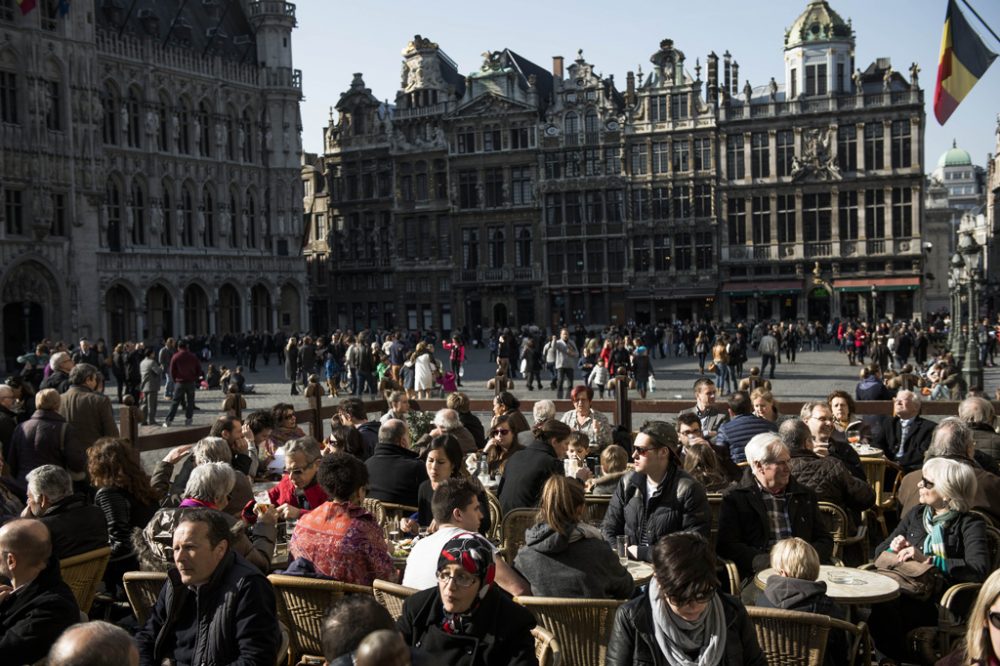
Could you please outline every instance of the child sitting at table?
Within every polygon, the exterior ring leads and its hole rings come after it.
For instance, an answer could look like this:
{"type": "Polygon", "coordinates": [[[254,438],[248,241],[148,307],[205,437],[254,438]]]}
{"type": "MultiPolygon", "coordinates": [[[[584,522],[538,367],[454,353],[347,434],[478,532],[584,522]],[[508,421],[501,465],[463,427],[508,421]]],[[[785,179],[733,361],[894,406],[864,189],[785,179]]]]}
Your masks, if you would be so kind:
{"type": "Polygon", "coordinates": [[[589,453],[589,438],[585,433],[577,432],[571,437],[567,452],[567,457],[565,463],[565,475],[569,477],[574,477],[584,482],[591,478],[593,474],[588,466],[587,457],[589,453]]]}
{"type": "MultiPolygon", "coordinates": [[[[818,553],[812,545],[797,536],[777,542],[770,551],[770,563],[776,574],[767,579],[765,590],[758,593],[756,605],[760,607],[775,608],[820,614],[842,620],[846,619],[846,611],[827,597],[827,582],[817,580],[820,572],[820,563],[818,553]]],[[[847,637],[843,631],[830,631],[824,666],[832,666],[847,663],[847,637]]]]}
{"type": "Polygon", "coordinates": [[[623,483],[623,478],[630,474],[628,467],[628,456],[625,450],[620,446],[613,444],[605,448],[600,455],[600,462],[601,476],[588,480],[585,485],[587,492],[594,495],[613,495],[618,486],[623,483]]]}

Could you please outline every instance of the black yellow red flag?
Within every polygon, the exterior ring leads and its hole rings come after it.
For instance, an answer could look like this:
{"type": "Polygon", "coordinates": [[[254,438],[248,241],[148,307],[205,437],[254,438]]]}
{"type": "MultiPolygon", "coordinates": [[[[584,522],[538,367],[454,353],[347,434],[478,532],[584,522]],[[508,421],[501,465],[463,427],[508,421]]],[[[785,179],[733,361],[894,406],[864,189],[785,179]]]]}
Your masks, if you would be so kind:
{"type": "Polygon", "coordinates": [[[969,24],[953,0],[949,0],[940,51],[937,81],[934,96],[934,112],[939,124],[943,125],[978,81],[982,77],[997,55],[988,49],[978,35],[969,24]]]}

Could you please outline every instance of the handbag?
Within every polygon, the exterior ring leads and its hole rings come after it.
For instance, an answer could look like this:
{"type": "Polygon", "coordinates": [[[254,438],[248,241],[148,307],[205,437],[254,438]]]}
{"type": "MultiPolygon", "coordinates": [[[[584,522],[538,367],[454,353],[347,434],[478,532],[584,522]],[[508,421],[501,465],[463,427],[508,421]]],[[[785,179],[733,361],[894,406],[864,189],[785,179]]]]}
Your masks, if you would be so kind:
{"type": "Polygon", "coordinates": [[[943,583],[943,579],[938,570],[930,561],[919,562],[914,560],[909,560],[902,562],[896,561],[896,553],[884,550],[876,559],[874,563],[877,572],[894,580],[898,583],[902,592],[921,600],[926,600],[935,595],[943,583]]]}

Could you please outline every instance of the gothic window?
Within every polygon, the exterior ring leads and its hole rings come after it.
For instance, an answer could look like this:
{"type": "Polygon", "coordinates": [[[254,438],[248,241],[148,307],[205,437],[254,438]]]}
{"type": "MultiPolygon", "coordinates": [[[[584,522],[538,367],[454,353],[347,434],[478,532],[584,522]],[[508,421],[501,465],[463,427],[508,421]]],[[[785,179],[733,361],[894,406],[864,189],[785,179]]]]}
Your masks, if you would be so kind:
{"type": "Polygon", "coordinates": [[[857,129],[855,125],[845,125],[838,127],[837,135],[837,156],[839,169],[843,172],[857,172],[857,129]]]}
{"type": "Polygon", "coordinates": [[[532,263],[532,250],[533,246],[531,229],[530,225],[519,225],[515,227],[515,265],[518,267],[530,267],[532,263]]]}
{"type": "Polygon", "coordinates": [[[883,190],[875,189],[869,189],[865,191],[865,219],[866,237],[869,239],[885,239],[885,202],[883,190]]]}
{"type": "Polygon", "coordinates": [[[0,123],[11,124],[18,124],[18,77],[17,73],[12,71],[0,70],[0,123]]]}
{"type": "Polygon", "coordinates": [[[463,269],[472,270],[478,268],[479,262],[479,229],[471,228],[462,229],[462,245],[463,269]]]}
{"type": "Polygon", "coordinates": [[[730,198],[727,203],[728,211],[728,241],[730,245],[746,245],[747,240],[746,217],[746,201],[742,198],[730,198]]]}
{"type": "Polygon", "coordinates": [[[147,244],[146,230],[147,226],[146,201],[146,195],[143,187],[140,181],[137,179],[132,182],[131,199],[131,244],[135,246],[141,246],[147,244]]]}
{"type": "Polygon", "coordinates": [[[109,249],[113,252],[120,252],[122,248],[122,240],[123,196],[122,189],[116,179],[112,178],[108,182],[106,194],[107,228],[107,241],[109,249]]]}
{"type": "Polygon", "coordinates": [[[163,246],[173,246],[174,211],[170,192],[169,183],[163,183],[162,203],[163,227],[161,233],[160,241],[163,246]]]}
{"type": "Polygon", "coordinates": [[[771,228],[770,199],[766,196],[756,196],[752,198],[752,239],[754,245],[769,245],[771,241],[771,228]]]}
{"type": "Polygon", "coordinates": [[[570,112],[565,115],[564,122],[564,132],[566,136],[567,143],[576,143],[579,132],[579,118],[576,113],[570,112]]]}
{"type": "Polygon", "coordinates": [[[45,80],[41,82],[48,98],[47,102],[48,108],[45,122],[48,130],[57,131],[63,131],[62,105],[61,84],[57,81],[45,80]]]}
{"type": "Polygon", "coordinates": [[[4,217],[6,222],[5,231],[8,236],[24,234],[24,217],[23,194],[22,190],[6,188],[4,190],[4,217]]]}
{"type": "Polygon", "coordinates": [[[103,113],[102,138],[104,143],[110,145],[118,145],[119,141],[119,117],[120,101],[119,96],[112,83],[108,82],[104,86],[101,99],[103,113]]]}
{"type": "Polygon", "coordinates": [[[908,119],[893,121],[891,127],[891,165],[894,169],[911,167],[911,145],[910,122],[908,119]]]}
{"type": "Polygon", "coordinates": [[[66,204],[67,198],[65,194],[61,193],[56,193],[52,195],[53,199],[53,218],[50,232],[52,236],[63,237],[67,236],[67,208],[66,204]]]}
{"type": "Polygon", "coordinates": [[[239,122],[234,112],[230,111],[225,120],[226,126],[226,158],[231,161],[237,160],[237,146],[239,122]]]}
{"type": "Polygon", "coordinates": [[[216,224],[215,217],[215,209],[214,198],[211,193],[211,188],[207,186],[203,189],[202,198],[202,213],[204,217],[204,230],[202,234],[202,242],[204,247],[214,247],[215,243],[215,228],[216,224]]]}
{"type": "Polygon", "coordinates": [[[857,191],[841,191],[838,196],[839,234],[841,240],[856,240],[858,236],[858,195],[857,191]]]}
{"type": "Polygon", "coordinates": [[[195,213],[194,200],[190,187],[184,186],[182,189],[181,199],[180,222],[182,226],[181,235],[181,245],[190,247],[194,245],[195,230],[195,221],[194,217],[195,213]]]}
{"type": "Polygon", "coordinates": [[[427,165],[426,161],[421,160],[416,162],[415,169],[415,196],[417,201],[427,201],[429,197],[428,186],[428,182],[427,165]]]}
{"type": "Polygon", "coordinates": [[[765,178],[770,176],[769,159],[769,137],[767,132],[755,132],[751,134],[751,170],[753,178],[765,178]]]}
{"type": "Polygon", "coordinates": [[[257,220],[258,208],[253,194],[247,194],[247,207],[246,211],[247,225],[246,243],[248,248],[254,248],[258,247],[258,239],[257,220]]]}
{"type": "Polygon", "coordinates": [[[490,268],[502,268],[505,261],[505,235],[502,227],[494,227],[489,230],[489,246],[490,268]]]}
{"type": "Polygon", "coordinates": [[[745,178],[744,143],[744,138],[742,134],[735,134],[727,136],[727,178],[730,180],[741,180],[745,178]]]}
{"type": "Polygon", "coordinates": [[[803,238],[804,242],[821,241],[829,241],[831,237],[831,197],[830,192],[825,193],[807,194],[803,195],[803,238]]]}
{"type": "Polygon", "coordinates": [[[157,119],[157,134],[156,139],[157,143],[157,147],[160,152],[169,152],[169,117],[168,113],[169,107],[169,103],[161,93],[159,104],[156,109],[157,119]]]}
{"type": "Polygon", "coordinates": [[[244,110],[240,123],[238,136],[238,140],[242,145],[242,153],[241,157],[243,162],[249,163],[253,162],[253,151],[252,130],[253,126],[250,115],[247,110],[244,110]]]}
{"type": "Polygon", "coordinates": [[[794,154],[794,142],[792,130],[780,130],[776,132],[776,164],[777,176],[782,177],[789,176],[791,173],[794,154]]]}
{"type": "Polygon", "coordinates": [[[128,147],[137,148],[141,148],[142,108],[142,93],[133,87],[128,90],[128,95],[124,105],[125,112],[121,121],[127,122],[127,127],[125,127],[126,139],[128,147]]]}
{"type": "Polygon", "coordinates": [[[181,101],[177,110],[177,149],[180,154],[188,155],[191,154],[191,143],[192,139],[191,132],[191,112],[189,106],[186,101],[181,101]]]}
{"type": "Polygon", "coordinates": [[[892,229],[893,237],[898,239],[911,237],[913,235],[912,222],[912,201],[911,188],[906,187],[902,188],[895,186],[892,190],[892,229]]]}
{"type": "Polygon", "coordinates": [[[231,192],[230,196],[229,215],[229,227],[228,234],[230,247],[234,248],[238,247],[239,241],[238,231],[240,218],[240,211],[239,202],[235,194],[231,192]]]}
{"type": "Polygon", "coordinates": [[[204,100],[199,104],[198,111],[198,135],[197,139],[199,146],[199,155],[203,157],[211,157],[211,126],[210,122],[211,118],[208,105],[204,100]]]}

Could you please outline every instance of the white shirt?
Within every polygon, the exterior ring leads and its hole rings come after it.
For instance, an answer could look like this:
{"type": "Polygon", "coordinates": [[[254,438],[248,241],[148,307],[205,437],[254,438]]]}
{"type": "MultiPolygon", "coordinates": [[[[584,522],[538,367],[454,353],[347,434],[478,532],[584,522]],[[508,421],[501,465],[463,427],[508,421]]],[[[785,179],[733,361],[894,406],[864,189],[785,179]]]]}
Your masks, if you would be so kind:
{"type": "MultiPolygon", "coordinates": [[[[402,585],[420,590],[431,588],[437,586],[436,572],[439,558],[444,545],[457,535],[470,532],[460,527],[450,525],[441,528],[434,533],[418,540],[412,549],[407,559],[402,585]]],[[[497,547],[490,545],[495,559],[497,554],[497,547]]]]}

